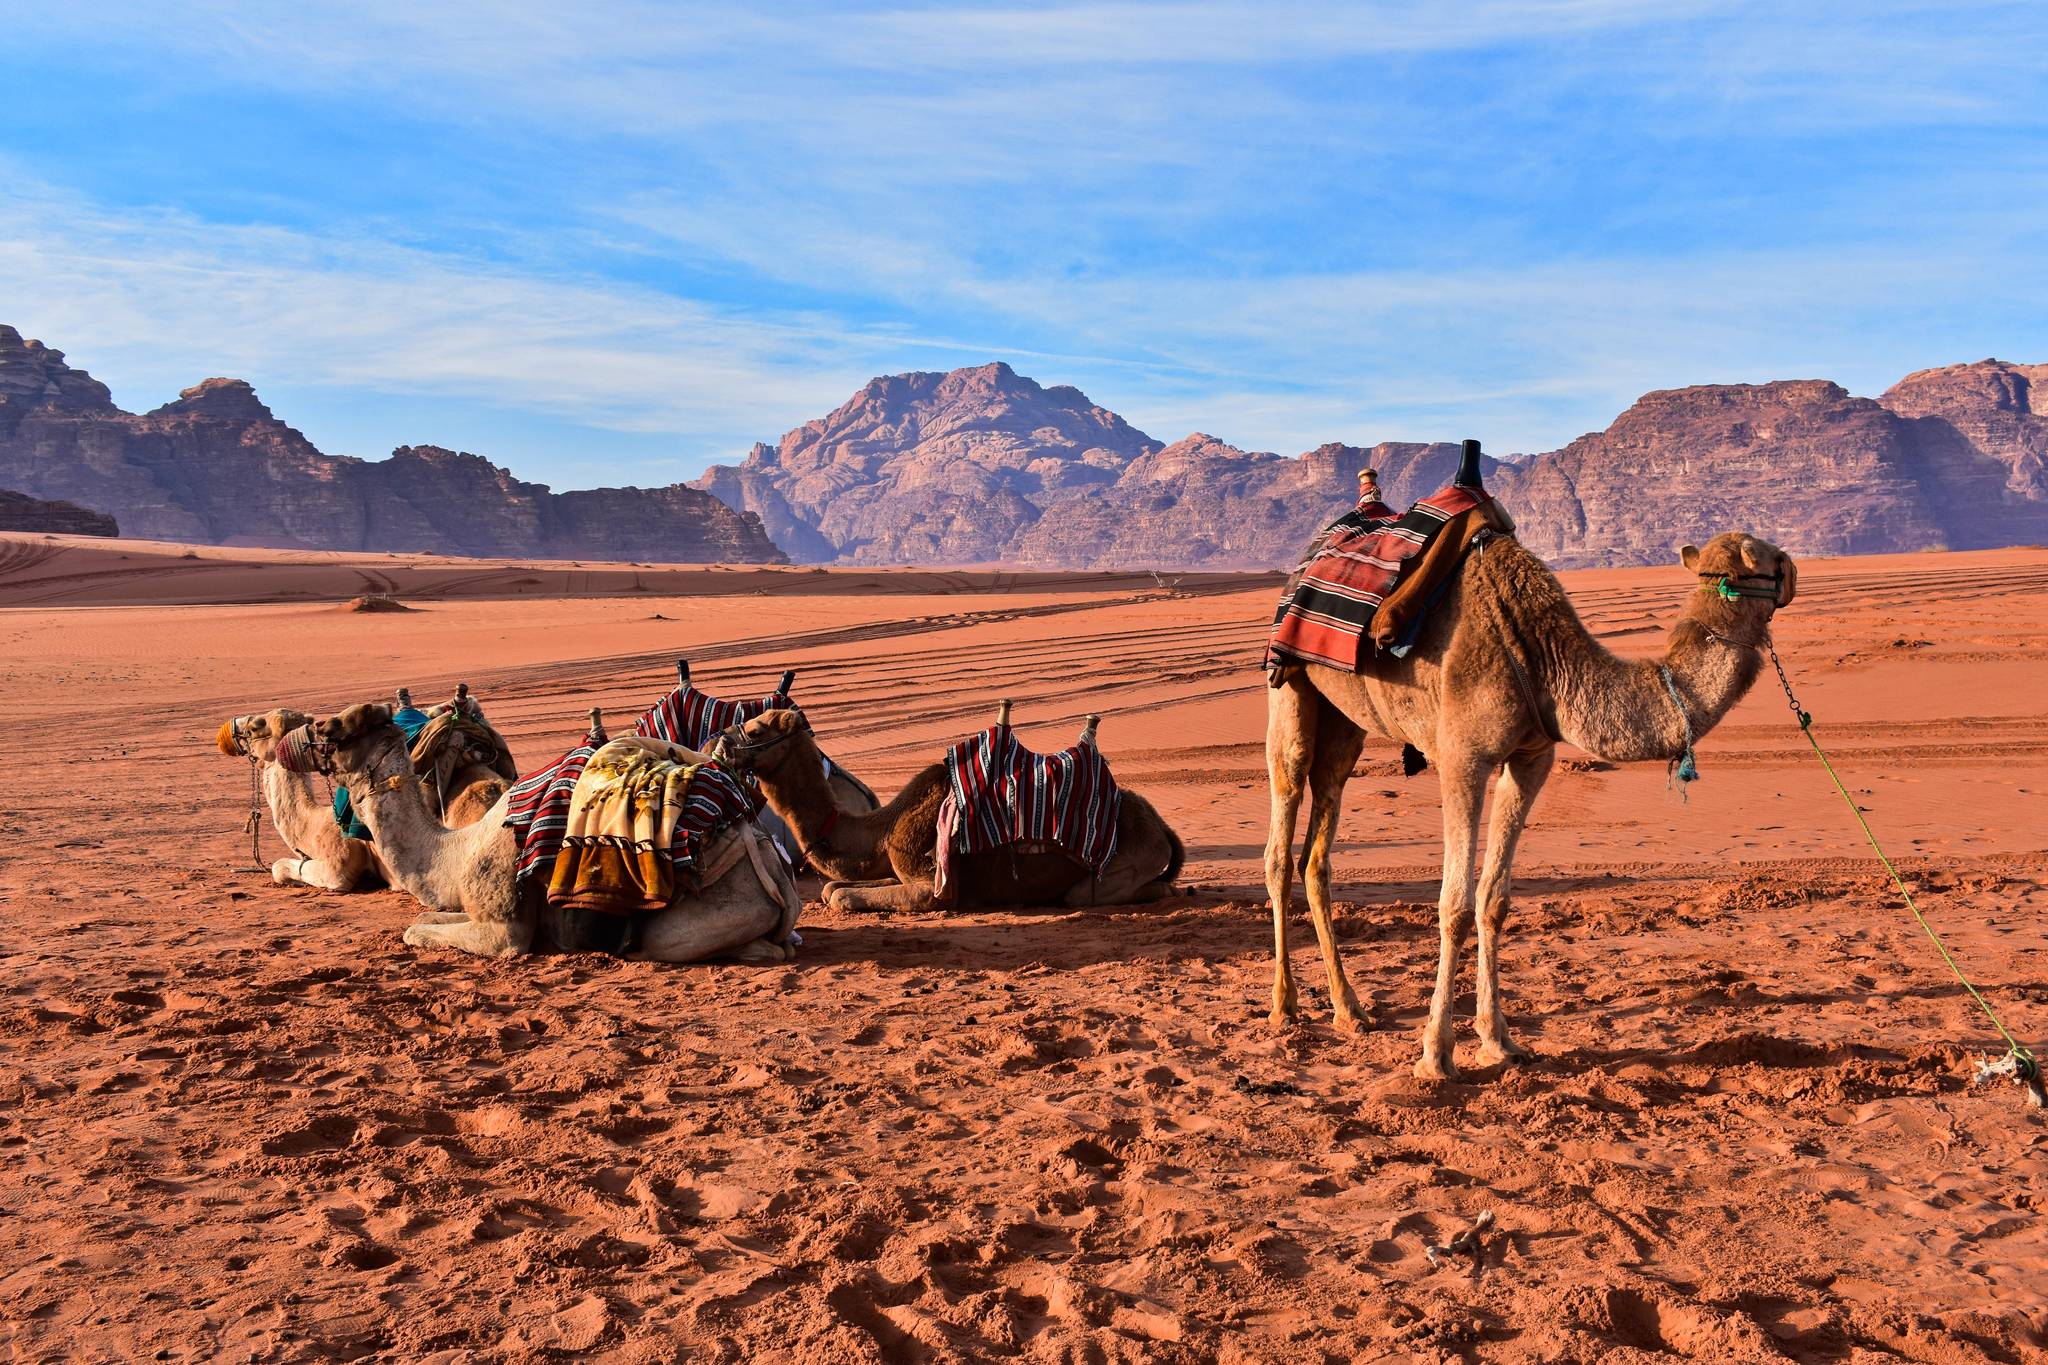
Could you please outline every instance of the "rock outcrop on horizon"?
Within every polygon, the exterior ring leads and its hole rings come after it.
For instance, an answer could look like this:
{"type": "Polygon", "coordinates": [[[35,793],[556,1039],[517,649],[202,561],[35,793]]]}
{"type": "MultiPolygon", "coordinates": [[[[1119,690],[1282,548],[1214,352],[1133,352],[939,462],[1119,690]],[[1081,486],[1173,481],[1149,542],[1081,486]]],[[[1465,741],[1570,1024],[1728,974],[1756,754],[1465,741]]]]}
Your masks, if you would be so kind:
{"type": "Polygon", "coordinates": [[[483,556],[678,562],[781,562],[784,558],[756,520],[687,485],[553,493],[546,485],[525,482],[480,456],[429,446],[402,446],[383,462],[326,455],[271,413],[245,381],[209,378],[147,414],[131,414],[116,407],[106,386],[65,362],[63,354],[0,324],[0,485],[40,499],[61,499],[113,515],[128,536],[199,543],[322,549],[412,551],[483,556]]]}
{"type": "Polygon", "coordinates": [[[0,489],[0,531],[113,537],[119,534],[115,517],[87,509],[67,501],[38,499],[10,490],[0,489]]]}
{"type": "MultiPolygon", "coordinates": [[[[871,564],[996,562],[1057,567],[1288,567],[1315,530],[1351,504],[1360,467],[1378,466],[1389,501],[1402,506],[1446,483],[1457,463],[1455,443],[1326,444],[1296,457],[1244,451],[1201,432],[1164,446],[1069,387],[1046,388],[995,364],[876,379],[831,415],[754,449],[740,466],[715,466],[694,484],[762,517],[777,542],[802,562],[871,564]]],[[[1985,361],[1912,374],[1878,400],[1856,397],[1825,379],[1707,386],[1648,393],[1608,427],[1556,451],[1487,465],[1487,481],[1518,519],[1522,541],[1560,567],[1667,563],[1678,545],[1730,528],[1750,529],[1807,556],[2048,542],[2048,369],[1985,361]]]]}

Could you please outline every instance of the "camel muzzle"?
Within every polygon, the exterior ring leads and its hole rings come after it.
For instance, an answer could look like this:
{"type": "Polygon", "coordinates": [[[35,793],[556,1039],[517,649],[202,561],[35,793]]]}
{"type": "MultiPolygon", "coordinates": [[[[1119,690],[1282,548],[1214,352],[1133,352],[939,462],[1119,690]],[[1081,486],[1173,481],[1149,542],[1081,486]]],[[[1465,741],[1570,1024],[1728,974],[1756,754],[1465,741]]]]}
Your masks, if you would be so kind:
{"type": "Polygon", "coordinates": [[[311,722],[283,734],[278,743],[276,754],[278,766],[289,772],[301,773],[332,772],[331,748],[314,738],[311,722]]]}

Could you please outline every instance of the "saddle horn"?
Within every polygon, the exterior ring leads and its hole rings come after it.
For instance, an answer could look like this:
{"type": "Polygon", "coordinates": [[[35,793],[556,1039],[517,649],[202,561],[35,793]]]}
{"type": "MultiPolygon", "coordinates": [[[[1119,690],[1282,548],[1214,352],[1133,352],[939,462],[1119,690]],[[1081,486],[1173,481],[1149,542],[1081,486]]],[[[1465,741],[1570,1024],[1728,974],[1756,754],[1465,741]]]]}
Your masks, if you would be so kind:
{"type": "Polygon", "coordinates": [[[592,706],[589,711],[589,727],[588,734],[600,742],[607,740],[608,736],[604,727],[601,707],[592,706]]]}
{"type": "Polygon", "coordinates": [[[1481,477],[1481,441],[1468,438],[1463,441],[1461,461],[1458,472],[1453,482],[1457,485],[1477,489],[1483,489],[1481,477]]]}
{"type": "Polygon", "coordinates": [[[777,695],[789,696],[796,677],[796,670],[788,669],[783,672],[776,689],[777,695]]]}
{"type": "Polygon", "coordinates": [[[396,689],[397,710],[412,709],[413,703],[409,687],[401,686],[396,689]]]}
{"type": "Polygon", "coordinates": [[[1086,714],[1084,725],[1079,738],[1079,744],[1086,747],[1095,748],[1097,731],[1101,719],[1100,714],[1086,714]]]}
{"type": "Polygon", "coordinates": [[[1010,699],[1004,698],[999,701],[996,722],[997,727],[1008,727],[1011,722],[1012,703],[1010,699]]]}
{"type": "Polygon", "coordinates": [[[690,682],[690,667],[687,659],[677,659],[676,664],[679,686],[687,686],[690,682]]]}

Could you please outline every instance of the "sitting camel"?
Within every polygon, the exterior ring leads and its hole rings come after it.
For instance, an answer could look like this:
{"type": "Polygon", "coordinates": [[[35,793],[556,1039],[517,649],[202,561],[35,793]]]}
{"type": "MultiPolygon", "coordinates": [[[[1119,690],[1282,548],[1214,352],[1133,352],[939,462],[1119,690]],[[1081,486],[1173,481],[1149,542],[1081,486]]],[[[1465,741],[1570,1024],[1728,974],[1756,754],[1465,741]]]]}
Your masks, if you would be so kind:
{"type": "Polygon", "coordinates": [[[304,713],[286,708],[260,714],[233,717],[221,726],[216,743],[223,754],[250,760],[261,769],[261,781],[276,834],[298,856],[278,860],[271,865],[271,874],[278,885],[303,885],[325,890],[347,892],[388,883],[388,874],[369,841],[349,838],[335,820],[332,804],[316,787],[311,773],[287,770],[277,762],[277,745],[284,735],[307,724],[311,718],[304,713]]]}
{"type": "MultiPolygon", "coordinates": [[[[276,861],[270,870],[276,883],[346,892],[390,883],[388,873],[369,840],[348,837],[337,823],[331,799],[316,790],[311,773],[289,771],[276,762],[276,748],[283,735],[308,723],[312,717],[287,707],[272,712],[233,717],[218,730],[217,745],[224,754],[247,758],[262,767],[261,781],[277,835],[297,856],[276,861]]],[[[506,757],[493,762],[471,745],[450,743],[437,746],[428,772],[419,774],[424,789],[433,793],[444,824],[453,829],[480,819],[507,791],[506,757]]],[[[469,704],[465,714],[481,721],[465,685],[453,702],[434,708],[434,715],[469,704]]],[[[400,688],[401,702],[409,704],[409,693],[400,688]]]]}
{"type": "MultiPolygon", "coordinates": [[[[824,898],[833,909],[925,912],[937,907],[934,891],[938,821],[949,783],[946,764],[938,761],[912,777],[895,799],[875,811],[860,811],[838,802],[822,776],[818,747],[800,710],[763,713],[721,738],[712,751],[722,762],[754,773],[768,802],[793,830],[806,859],[828,877],[824,898]]],[[[1102,906],[1154,901],[1169,895],[1185,860],[1182,841],[1148,801],[1127,789],[1122,794],[1115,850],[1097,877],[1078,859],[1062,851],[1003,849],[958,855],[954,871],[958,905],[1030,905],[1102,906]]]]}
{"type": "Polygon", "coordinates": [[[1336,1024],[1350,1031],[1360,1027],[1359,1005],[1341,967],[1332,922],[1329,867],[1342,793],[1368,729],[1418,747],[1438,769],[1444,821],[1444,864],[1439,909],[1440,949],[1436,983],[1415,1074],[1429,1080],[1454,1076],[1451,1015],[1456,957],[1473,918],[1475,853],[1488,778],[1500,771],[1479,894],[1476,1025],[1482,1066],[1524,1055],[1510,1039],[1500,1012],[1497,954],[1517,842],[1563,739],[1607,761],[1680,760],[1746,694],[1758,675],[1773,615],[1795,598],[1796,568],[1789,554],[1754,536],[1730,531],[1680,553],[1683,565],[1698,580],[1660,658],[1623,661],[1592,638],[1548,567],[1514,540],[1498,539],[1473,553],[1424,625],[1412,654],[1381,659],[1360,674],[1311,663],[1284,666],[1269,696],[1267,747],[1272,804],[1265,863],[1277,955],[1272,1017],[1278,1023],[1296,1014],[1296,992],[1288,961],[1287,928],[1297,810],[1305,781],[1312,798],[1303,867],[1308,902],[1327,970],[1336,1024]]]}
{"type": "MultiPolygon", "coordinates": [[[[322,767],[349,786],[394,884],[414,896],[427,911],[405,931],[404,941],[414,946],[446,946],[486,956],[509,958],[532,950],[541,913],[536,895],[523,895],[517,876],[517,833],[506,824],[509,803],[502,799],[478,822],[460,829],[445,829],[434,818],[429,797],[413,777],[406,738],[384,706],[365,703],[313,724],[311,731],[322,767]]],[[[802,903],[792,878],[759,826],[747,821],[717,834],[704,852],[704,886],[694,894],[682,889],[669,909],[653,915],[641,926],[639,947],[628,956],[646,960],[693,962],[720,955],[755,962],[785,962],[793,955],[787,941],[802,903]],[[751,875],[727,875],[743,863],[751,865],[751,875]]],[[[703,757],[679,749],[693,762],[703,757]]]]}

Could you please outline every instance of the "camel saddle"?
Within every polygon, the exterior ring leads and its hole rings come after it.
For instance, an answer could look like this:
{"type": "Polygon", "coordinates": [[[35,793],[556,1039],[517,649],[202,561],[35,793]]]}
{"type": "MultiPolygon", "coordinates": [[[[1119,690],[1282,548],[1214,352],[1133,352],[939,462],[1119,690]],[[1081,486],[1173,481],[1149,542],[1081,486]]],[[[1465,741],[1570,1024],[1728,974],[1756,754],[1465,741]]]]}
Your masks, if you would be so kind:
{"type": "Polygon", "coordinates": [[[1513,533],[1513,519],[1477,484],[1452,483],[1398,515],[1378,500],[1366,502],[1327,526],[1313,542],[1284,589],[1269,639],[1264,665],[1276,686],[1288,665],[1313,662],[1355,673],[1380,656],[1404,656],[1412,646],[1424,620],[1458,573],[1467,552],[1484,536],[1513,533]]]}
{"type": "Polygon", "coordinates": [[[1025,750],[1008,724],[999,723],[949,748],[944,758],[949,781],[938,819],[934,895],[940,904],[950,904],[955,856],[1008,847],[1023,851],[1060,851],[1097,873],[1115,852],[1121,795],[1107,763],[1093,743],[1083,742],[1049,755],[1025,750]]]}

